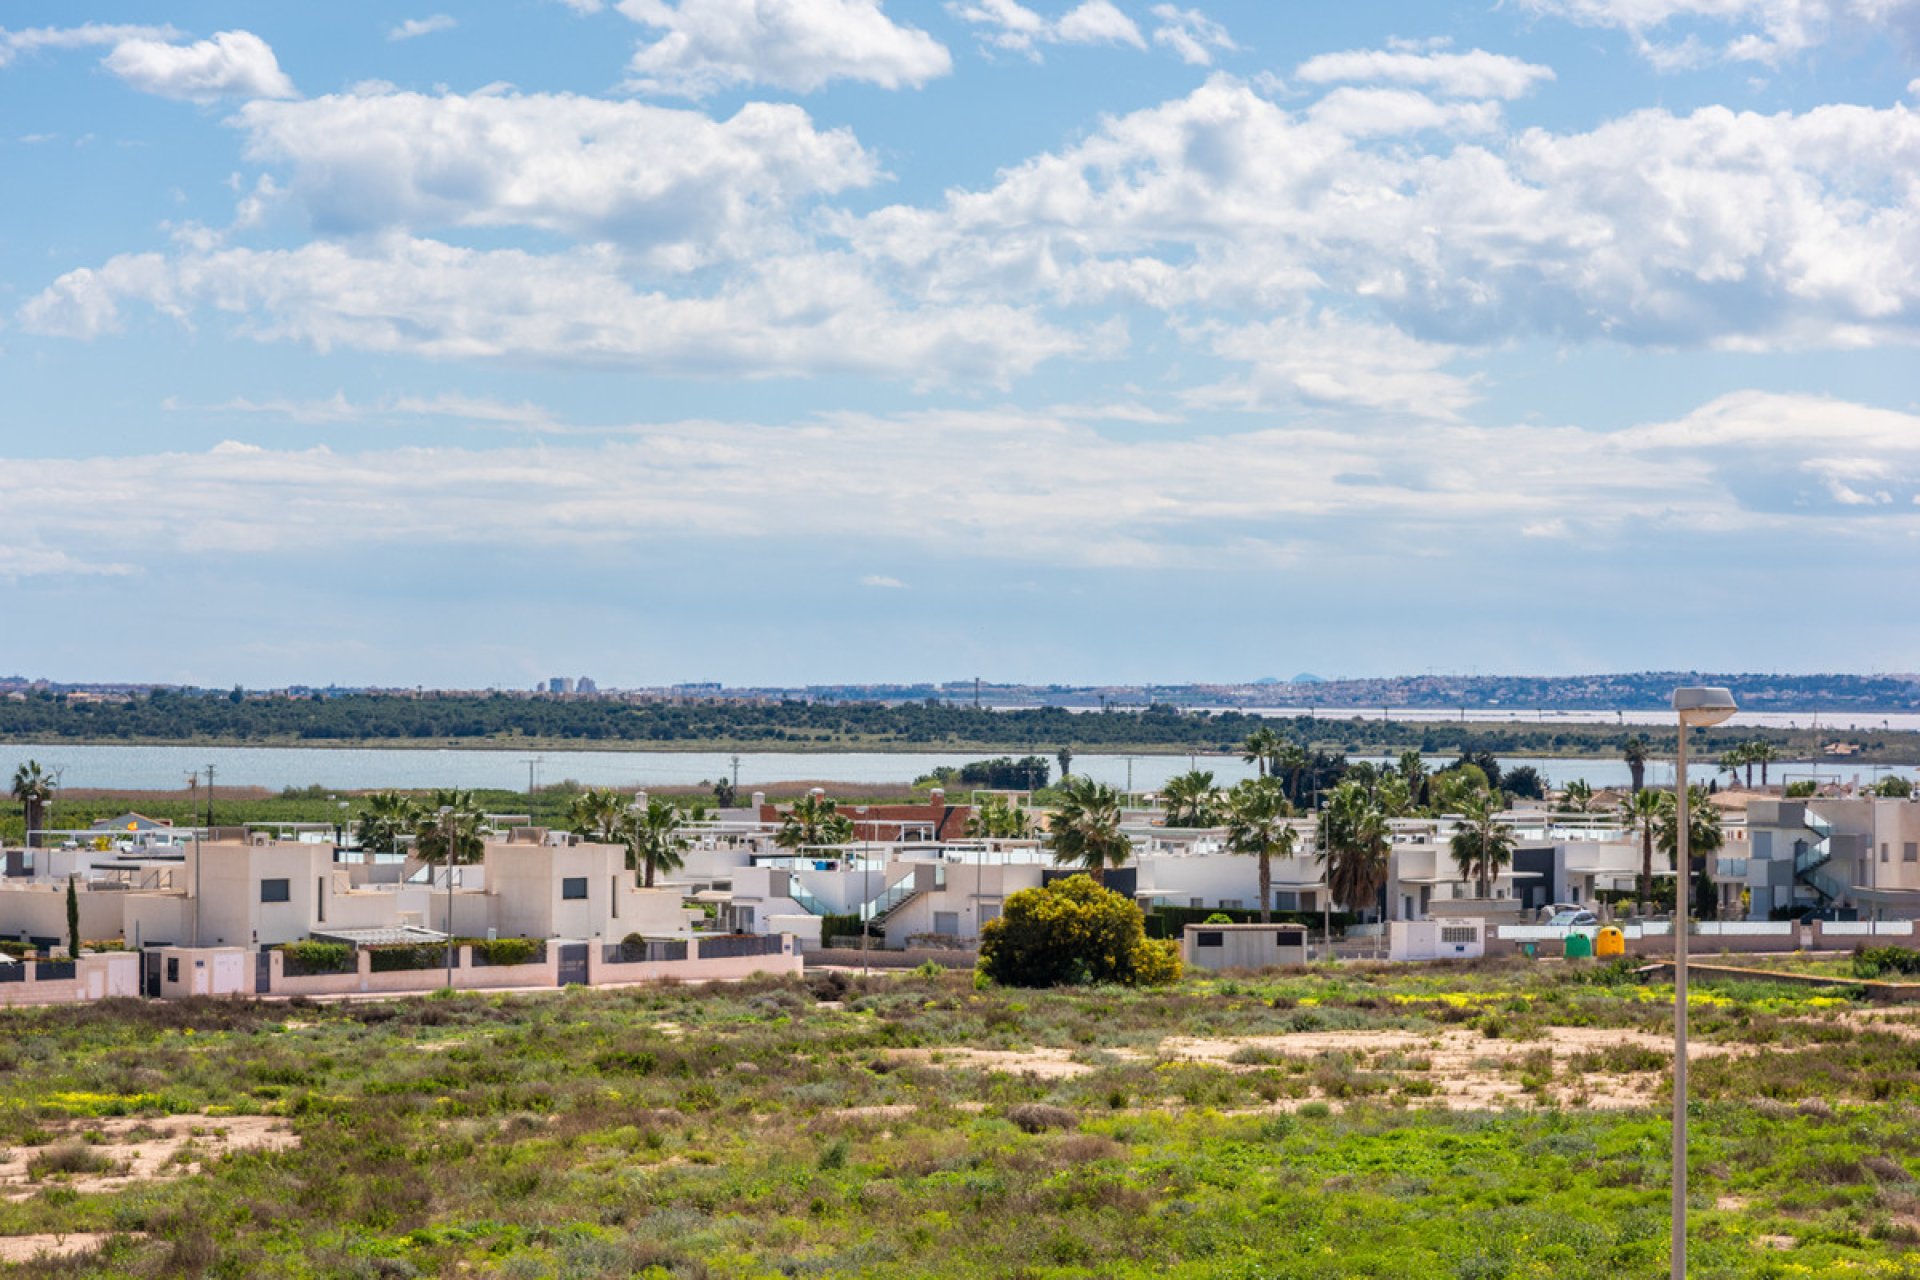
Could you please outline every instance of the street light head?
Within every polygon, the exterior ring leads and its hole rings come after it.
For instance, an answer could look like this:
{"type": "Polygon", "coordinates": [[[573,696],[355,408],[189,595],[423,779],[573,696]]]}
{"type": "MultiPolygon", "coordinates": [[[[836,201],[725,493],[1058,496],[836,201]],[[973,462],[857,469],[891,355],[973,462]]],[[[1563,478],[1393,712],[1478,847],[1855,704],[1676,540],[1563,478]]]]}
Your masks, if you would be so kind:
{"type": "Polygon", "coordinates": [[[455,811],[452,806],[443,805],[439,807],[438,814],[443,817],[450,817],[455,811]]]}
{"type": "Polygon", "coordinates": [[[1674,690],[1672,703],[1681,724],[1687,727],[1697,728],[1715,725],[1725,721],[1737,712],[1737,705],[1730,691],[1719,687],[1685,687],[1674,690]]]}

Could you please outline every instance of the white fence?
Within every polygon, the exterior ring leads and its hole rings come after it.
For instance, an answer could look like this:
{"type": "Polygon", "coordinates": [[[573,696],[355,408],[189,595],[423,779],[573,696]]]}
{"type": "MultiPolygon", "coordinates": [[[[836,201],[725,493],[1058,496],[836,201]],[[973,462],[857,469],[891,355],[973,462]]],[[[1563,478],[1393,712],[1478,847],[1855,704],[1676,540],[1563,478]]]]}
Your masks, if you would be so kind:
{"type": "Polygon", "coordinates": [[[1861,937],[1872,936],[1887,936],[1910,937],[1914,935],[1914,922],[1909,920],[1877,921],[1822,921],[1819,926],[1822,934],[1830,937],[1853,936],[1861,937]]]}

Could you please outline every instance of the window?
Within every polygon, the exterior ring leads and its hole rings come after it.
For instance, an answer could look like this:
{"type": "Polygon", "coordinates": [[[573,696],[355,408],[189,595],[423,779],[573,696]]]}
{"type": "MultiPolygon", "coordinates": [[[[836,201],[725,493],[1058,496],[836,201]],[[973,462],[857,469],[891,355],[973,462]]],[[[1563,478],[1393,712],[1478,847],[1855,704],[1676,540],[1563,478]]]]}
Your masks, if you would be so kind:
{"type": "Polygon", "coordinates": [[[563,900],[584,900],[588,898],[588,882],[586,877],[564,877],[561,882],[562,891],[561,895],[563,900]]]}
{"type": "Polygon", "coordinates": [[[610,916],[615,919],[619,918],[619,885],[620,877],[616,875],[610,878],[610,916]]]}
{"type": "Polygon", "coordinates": [[[1886,842],[1880,842],[1879,858],[1880,862],[1885,863],[1889,862],[1889,844],[1886,842]]]}
{"type": "Polygon", "coordinates": [[[1440,941],[1444,944],[1472,943],[1477,941],[1478,932],[1476,926],[1469,926],[1455,925],[1451,926],[1443,926],[1440,931],[1440,941]]]}
{"type": "Polygon", "coordinates": [[[1913,842],[1904,842],[1903,847],[1902,860],[1906,863],[1913,863],[1920,860],[1920,846],[1913,842]]]}
{"type": "Polygon", "coordinates": [[[959,913],[953,912],[935,911],[933,915],[933,932],[938,935],[949,937],[957,937],[960,931],[959,926],[959,913]]]}
{"type": "Polygon", "coordinates": [[[260,902],[265,903],[285,903],[290,901],[290,880],[283,878],[276,879],[263,879],[260,883],[260,902]]]}
{"type": "Polygon", "coordinates": [[[1210,947],[1217,948],[1224,946],[1224,937],[1221,931],[1202,931],[1196,934],[1196,946],[1201,947],[1210,947]]]}
{"type": "Polygon", "coordinates": [[[176,984],[179,980],[179,961],[177,957],[169,957],[166,961],[166,982],[176,984]]]}
{"type": "Polygon", "coordinates": [[[326,920],[326,877],[317,878],[316,891],[317,919],[323,924],[326,920]]]}

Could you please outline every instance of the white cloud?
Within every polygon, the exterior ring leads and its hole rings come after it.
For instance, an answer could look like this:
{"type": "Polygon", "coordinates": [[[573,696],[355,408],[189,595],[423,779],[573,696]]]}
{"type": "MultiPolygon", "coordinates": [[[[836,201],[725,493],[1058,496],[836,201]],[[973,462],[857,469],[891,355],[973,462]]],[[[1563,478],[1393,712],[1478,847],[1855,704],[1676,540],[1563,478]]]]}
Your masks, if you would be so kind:
{"type": "Polygon", "coordinates": [[[281,418],[304,425],[390,421],[423,417],[453,419],[473,425],[558,431],[571,430],[556,426],[548,409],[529,402],[514,403],[444,391],[432,396],[391,396],[372,401],[354,401],[342,390],[329,397],[313,401],[281,397],[260,400],[238,397],[213,405],[189,405],[168,397],[162,406],[167,412],[196,415],[234,415],[281,418]]]}
{"type": "Polygon", "coordinates": [[[1172,4],[1157,4],[1151,11],[1160,24],[1153,33],[1154,42],[1168,47],[1189,65],[1211,66],[1214,52],[1231,52],[1238,48],[1225,28],[1197,9],[1182,9],[1172,4]]]}
{"type": "Polygon", "coordinates": [[[1396,416],[1451,419],[1477,399],[1470,379],[1441,371],[1460,354],[1454,347],[1420,342],[1390,326],[1360,322],[1325,312],[1318,315],[1238,326],[1208,325],[1199,330],[1217,356],[1251,366],[1248,377],[1194,390],[1189,397],[1195,404],[1255,409],[1284,405],[1337,406],[1396,416]]]}
{"type": "Polygon", "coordinates": [[[1878,29],[1920,16],[1920,7],[1911,0],[1520,0],[1521,6],[1534,12],[1561,17],[1582,25],[1615,29],[1628,32],[1643,55],[1663,70],[1679,69],[1715,59],[1776,64],[1825,42],[1841,28],[1878,29]],[[1701,38],[1703,30],[1726,33],[1730,37],[1716,47],[1701,38]],[[1656,35],[1678,27],[1689,28],[1677,39],[1659,40],[1656,35]]]}
{"type": "Polygon", "coordinates": [[[195,101],[209,101],[225,96],[253,98],[295,98],[298,92],[279,66],[271,48],[259,37],[247,31],[227,31],[187,46],[150,39],[130,39],[117,44],[103,62],[107,68],[137,90],[165,97],[195,101]]]}
{"type": "Polygon", "coordinates": [[[948,10],[964,21],[988,28],[987,42],[1002,49],[1032,53],[1038,44],[1121,44],[1144,50],[1147,44],[1137,25],[1109,0],[1086,0],[1052,20],[1012,0],[949,0],[948,10]]]}
{"type": "Polygon", "coordinates": [[[115,45],[131,40],[166,40],[178,38],[179,32],[169,26],[118,25],[90,23],[78,27],[64,28],[39,27],[10,31],[0,28],[0,68],[9,65],[18,55],[43,50],[115,45]]]}
{"type": "Polygon", "coordinates": [[[0,582],[13,583],[28,577],[125,576],[138,572],[133,565],[121,563],[95,563],[78,558],[62,550],[38,545],[23,545],[0,543],[0,582]]]}
{"type": "Polygon", "coordinates": [[[69,272],[19,310],[20,322],[36,332],[88,339],[122,327],[122,304],[137,301],[184,322],[205,309],[236,317],[240,334],[264,341],[298,341],[323,352],[338,347],[440,359],[499,359],[543,365],[637,369],[666,374],[768,376],[837,372],[1002,385],[1051,358],[1089,351],[1089,340],[1057,329],[1030,310],[997,303],[903,306],[868,278],[850,256],[817,254],[761,261],[708,296],[684,297],[637,289],[623,275],[617,253],[601,248],[546,255],[514,250],[477,251],[428,240],[389,238],[357,249],[321,241],[283,252],[246,250],[121,255],[99,267],[69,272]]]}
{"type": "Polygon", "coordinates": [[[391,227],[532,227],[578,238],[612,241],[647,252],[655,269],[684,271],[723,256],[763,254],[792,241],[785,220],[795,205],[812,197],[870,184],[879,168],[848,130],[817,131],[804,110],[792,105],[748,104],[724,122],[693,111],[567,95],[381,93],[330,96],[294,103],[250,103],[233,118],[246,134],[249,159],[293,166],[286,192],[324,233],[355,233],[391,227]]]}
{"type": "Polygon", "coordinates": [[[897,578],[883,575],[872,574],[861,577],[860,586],[879,589],[906,589],[907,584],[897,578]]]}
{"type": "Polygon", "coordinates": [[[387,38],[390,42],[398,42],[450,30],[457,26],[457,20],[448,14],[438,14],[422,19],[407,19],[389,30],[387,38]]]}
{"type": "Polygon", "coordinates": [[[1357,50],[1324,54],[1311,58],[1296,69],[1293,76],[1308,84],[1325,84],[1339,82],[1385,82],[1417,86],[1448,96],[1513,99],[1526,95],[1540,82],[1554,80],[1554,72],[1547,67],[1477,49],[1464,53],[1357,50]]]}
{"type": "Polygon", "coordinates": [[[1920,342],[1920,211],[1903,176],[1920,170],[1920,111],[1837,106],[1766,116],[1711,107],[1686,115],[1646,109],[1582,133],[1506,132],[1493,102],[1438,103],[1410,90],[1342,88],[1296,113],[1223,76],[1183,98],[1106,121],[1082,142],[1009,168],[986,190],[951,192],[939,208],[888,207],[841,227],[859,249],[931,294],[1043,298],[1075,306],[1135,302],[1163,309],[1290,315],[1317,301],[1369,308],[1424,342],[1481,345],[1523,336],[1754,349],[1864,346],[1920,342]]]}
{"type": "Polygon", "coordinates": [[[498,448],[270,449],[233,441],[206,451],[0,464],[0,500],[18,545],[59,548],[78,563],[148,561],[218,548],[223,554],[324,553],[371,546],[589,546],[690,537],[709,543],[830,540],[1032,564],[1237,567],[1285,562],[1311,547],[1352,556],[1403,555],[1406,545],[1519,537],[1574,537],[1590,548],[1648,536],[1788,530],[1801,539],[1840,539],[1856,555],[1871,536],[1901,544],[1920,527],[1920,417],[1837,401],[1748,392],[1721,398],[1678,420],[1610,434],[1562,426],[1485,427],[1411,420],[1376,434],[1316,422],[1189,438],[1114,439],[1073,420],[1023,409],[827,415],[787,425],[702,421],[635,426],[631,436],[592,445],[556,443],[498,448]],[[967,458],[968,484],[954,485],[951,459],[967,458]],[[1356,546],[1356,521],[1377,535],[1356,546]],[[1847,463],[1871,453],[1871,470],[1847,463]],[[164,504],[135,499],[166,492],[164,504]]]}
{"type": "Polygon", "coordinates": [[[916,87],[951,72],[951,57],[946,48],[920,29],[898,25],[883,12],[880,0],[620,0],[619,9],[636,22],[666,32],[658,40],[641,45],[631,60],[632,86],[644,91],[697,98],[737,85],[762,84],[811,93],[836,80],[855,80],[889,88],[916,87]]]}

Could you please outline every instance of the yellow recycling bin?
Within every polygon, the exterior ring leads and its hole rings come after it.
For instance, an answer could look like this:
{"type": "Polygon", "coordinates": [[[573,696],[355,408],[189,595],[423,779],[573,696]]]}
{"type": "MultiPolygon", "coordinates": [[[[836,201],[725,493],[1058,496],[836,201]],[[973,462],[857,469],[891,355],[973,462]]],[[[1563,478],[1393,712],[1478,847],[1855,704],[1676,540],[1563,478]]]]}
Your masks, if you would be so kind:
{"type": "Polygon", "coordinates": [[[1613,926],[1606,926],[1599,931],[1595,940],[1594,955],[1599,958],[1622,957],[1625,953],[1623,930],[1613,926]]]}

